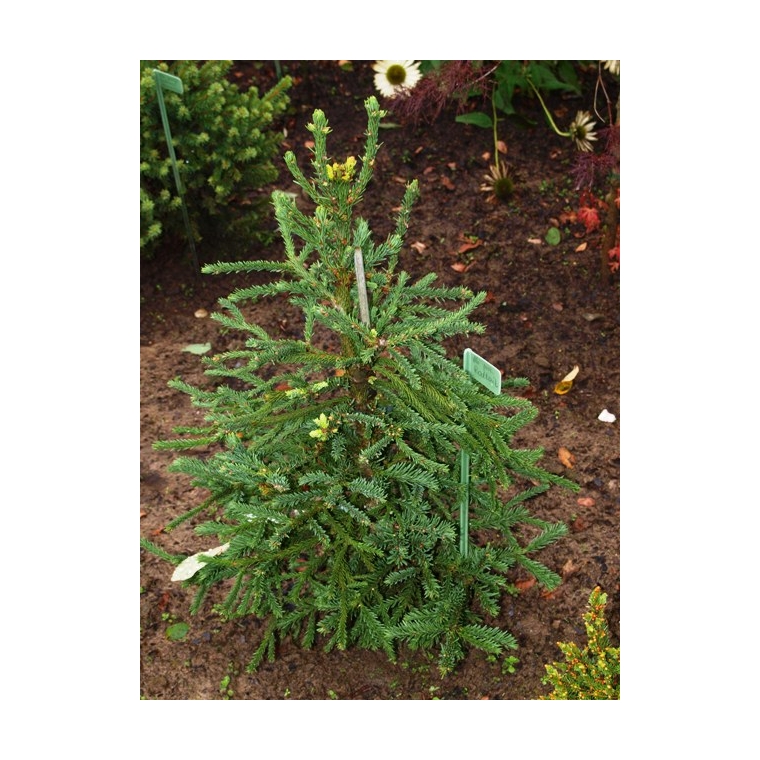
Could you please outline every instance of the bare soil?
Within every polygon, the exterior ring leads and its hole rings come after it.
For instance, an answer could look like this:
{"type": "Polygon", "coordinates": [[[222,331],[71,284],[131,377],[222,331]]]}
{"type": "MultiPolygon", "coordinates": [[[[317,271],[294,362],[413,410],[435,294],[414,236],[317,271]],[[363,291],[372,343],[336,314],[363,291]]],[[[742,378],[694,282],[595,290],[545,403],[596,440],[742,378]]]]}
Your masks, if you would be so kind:
{"type": "MultiPolygon", "coordinates": [[[[561,659],[557,641],[586,642],[582,617],[591,590],[598,584],[608,593],[607,617],[613,642],[619,645],[620,591],[620,374],[619,277],[614,273],[607,285],[600,282],[600,231],[589,233],[572,215],[580,203],[571,175],[576,149],[547,128],[535,100],[521,98],[516,102],[522,118],[500,123],[499,138],[505,141],[517,183],[515,198],[507,204],[490,203],[481,188],[493,147],[491,131],[456,123],[453,105],[431,123],[384,129],[375,175],[360,212],[380,240],[392,229],[392,210],[400,204],[404,183],[417,177],[423,193],[413,212],[402,266],[416,278],[434,270],[441,285],[463,284],[475,291],[486,290],[490,298],[473,316],[487,327],[484,335],[449,342],[450,357],[459,356],[468,346],[512,377],[528,377],[531,386],[524,392],[539,409],[539,418],[521,431],[517,444],[545,448],[543,466],[577,481],[579,494],[556,488],[532,502],[532,509],[546,520],[567,522],[570,532],[538,558],[563,576],[563,584],[550,594],[516,574],[520,595],[505,598],[498,622],[519,640],[512,671],[480,652],[471,652],[456,672],[441,679],[434,661],[423,652],[401,651],[395,665],[380,652],[306,650],[289,641],[279,647],[275,663],[264,662],[254,674],[245,671],[259,640],[262,623],[254,618],[225,624],[207,607],[192,617],[187,610],[193,593],[170,581],[171,566],[141,550],[140,642],[141,646],[141,698],[155,700],[230,699],[344,699],[349,700],[488,699],[532,700],[551,690],[541,683],[545,664],[561,659]],[[557,395],[554,386],[577,364],[581,369],[569,393],[557,395]],[[170,641],[166,629],[181,620],[191,627],[183,641],[170,641]],[[552,246],[543,239],[552,225],[562,230],[562,242],[552,246]],[[619,418],[614,424],[597,419],[604,408],[619,418]],[[559,449],[570,451],[572,468],[560,460],[559,449]],[[465,243],[477,244],[460,254],[465,243]]],[[[168,534],[163,526],[205,497],[185,477],[167,472],[174,455],[153,450],[153,442],[171,437],[173,427],[193,424],[201,416],[186,396],[166,386],[177,375],[198,386],[207,382],[198,357],[181,349],[190,344],[211,342],[213,353],[231,349],[236,339],[211,320],[194,316],[198,309],[214,310],[216,301],[244,283],[237,277],[195,276],[187,251],[180,244],[141,263],[141,476],[140,533],[172,552],[190,554],[206,548],[188,524],[168,534]]],[[[332,62],[285,62],[281,68],[295,77],[284,148],[294,150],[303,169],[308,170],[307,129],[314,107],[324,110],[333,129],[327,145],[336,160],[361,153],[366,120],[363,100],[374,92],[369,62],[355,62],[349,72],[332,62]]],[[[286,301],[272,300],[256,305],[254,317],[271,335],[295,336],[299,316],[286,301]]],[[[273,62],[236,62],[233,77],[244,88],[254,79],[262,91],[274,75],[273,62]]],[[[555,115],[589,108],[592,89],[582,98],[552,95],[548,102],[555,115]]],[[[282,246],[278,238],[270,247],[250,250],[250,258],[281,258],[282,246]]],[[[271,189],[296,189],[281,159],[281,175],[271,189]]],[[[202,262],[216,261],[212,241],[203,241],[198,250],[202,262]]]]}

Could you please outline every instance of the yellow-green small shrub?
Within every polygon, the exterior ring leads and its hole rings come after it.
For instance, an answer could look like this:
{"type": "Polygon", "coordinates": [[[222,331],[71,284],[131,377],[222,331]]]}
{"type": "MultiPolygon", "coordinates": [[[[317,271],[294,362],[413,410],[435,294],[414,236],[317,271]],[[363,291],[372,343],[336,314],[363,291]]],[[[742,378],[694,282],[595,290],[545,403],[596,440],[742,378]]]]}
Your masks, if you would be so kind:
{"type": "Polygon", "coordinates": [[[181,95],[165,91],[164,98],[180,175],[186,189],[185,197],[191,229],[196,242],[203,239],[207,242],[210,260],[217,260],[220,255],[241,254],[263,231],[265,215],[271,215],[271,210],[251,201],[250,193],[275,180],[277,173],[274,162],[283,136],[273,125],[289,104],[288,91],[292,81],[285,76],[267,93],[260,95],[255,85],[244,92],[226,78],[233,61],[141,61],[140,102],[140,203],[141,223],[140,246],[143,254],[152,254],[167,238],[187,236],[157,100],[153,72],[156,68],[181,78],[185,90],[181,95]]]}
{"type": "Polygon", "coordinates": [[[613,700],[620,699],[620,648],[610,646],[607,624],[604,615],[607,597],[597,586],[589,597],[588,610],[584,615],[588,643],[582,650],[575,643],[557,643],[566,660],[563,664],[558,662],[545,666],[547,673],[542,682],[553,686],[553,692],[539,698],[553,700],[613,700]]]}

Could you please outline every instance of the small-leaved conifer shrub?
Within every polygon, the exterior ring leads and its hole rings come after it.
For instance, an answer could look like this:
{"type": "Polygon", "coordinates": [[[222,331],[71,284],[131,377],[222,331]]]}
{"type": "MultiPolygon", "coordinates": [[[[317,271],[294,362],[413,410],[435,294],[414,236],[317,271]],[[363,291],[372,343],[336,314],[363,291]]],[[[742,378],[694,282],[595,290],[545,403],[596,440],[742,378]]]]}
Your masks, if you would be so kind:
{"type": "Polygon", "coordinates": [[[279,153],[282,134],[273,124],[288,106],[291,80],[286,76],[261,97],[255,85],[244,92],[227,77],[233,61],[175,61],[171,62],[141,61],[140,98],[140,245],[142,254],[151,255],[166,241],[187,241],[187,234],[157,98],[153,70],[157,68],[180,78],[183,84],[183,95],[164,90],[164,99],[180,177],[185,188],[185,202],[195,242],[204,240],[216,258],[243,255],[252,240],[267,236],[271,209],[252,199],[252,193],[277,178],[274,157],[279,153]]]}
{"type": "MultiPolygon", "coordinates": [[[[206,273],[271,273],[273,282],[241,288],[219,302],[224,311],[213,316],[222,326],[248,335],[244,347],[202,360],[219,387],[205,391],[177,379],[170,386],[186,392],[206,416],[202,427],[178,430],[178,439],[156,443],[157,448],[176,451],[209,446],[201,456],[178,456],[170,469],[186,474],[210,495],[204,502],[172,521],[168,529],[206,512],[211,516],[194,529],[209,539],[209,552],[184,559],[143,538],[143,547],[179,566],[174,574],[198,589],[190,609],[196,612],[211,588],[221,584],[227,597],[213,608],[225,618],[254,615],[268,622],[249,668],[275,656],[277,642],[288,635],[305,647],[382,649],[393,661],[401,645],[435,654],[442,674],[451,671],[471,647],[495,656],[518,645],[511,633],[494,625],[503,592],[516,593],[509,571],[527,571],[549,590],[559,585],[560,577],[534,556],[566,533],[566,525],[544,521],[529,510],[530,499],[555,484],[576,485],[539,467],[542,450],[513,448],[511,438],[538,414],[529,400],[503,392],[496,397],[463,371],[460,358],[449,359],[441,343],[450,336],[484,332],[469,316],[486,298],[463,287],[437,287],[432,273],[415,280],[398,267],[411,210],[419,191],[416,180],[407,185],[392,233],[375,243],[366,220],[353,216],[373,175],[381,111],[374,96],[365,101],[368,118],[364,155],[339,161],[328,159],[325,141],[330,130],[323,111],[313,111],[313,179],[304,175],[290,151],[284,159],[297,184],[316,206],[312,217],[301,211],[286,192],[274,192],[273,202],[285,249],[284,261],[220,262],[203,268],[206,273]],[[277,339],[246,318],[244,305],[269,297],[286,297],[303,312],[303,338],[277,339]],[[460,452],[464,449],[471,454],[469,549],[462,552],[459,538],[460,452]],[[355,257],[358,248],[363,256],[369,308],[366,319],[360,310],[355,257]]],[[[526,385],[528,380],[506,380],[506,389],[526,385]]]]}
{"type": "Polygon", "coordinates": [[[551,700],[620,700],[620,648],[611,646],[605,614],[607,595],[597,586],[591,593],[588,604],[588,609],[584,616],[587,639],[587,645],[582,649],[575,643],[557,643],[565,659],[565,663],[556,662],[550,665],[545,665],[547,675],[542,679],[542,683],[552,685],[553,693],[539,698],[551,700]]]}

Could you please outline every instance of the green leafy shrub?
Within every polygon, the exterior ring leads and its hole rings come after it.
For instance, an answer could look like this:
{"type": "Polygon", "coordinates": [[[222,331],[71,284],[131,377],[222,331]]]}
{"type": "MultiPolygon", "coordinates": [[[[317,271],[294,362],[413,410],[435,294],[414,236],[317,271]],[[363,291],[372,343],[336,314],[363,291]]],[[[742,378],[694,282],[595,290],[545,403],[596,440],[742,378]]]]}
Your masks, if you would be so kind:
{"type": "Polygon", "coordinates": [[[559,700],[613,700],[620,699],[620,649],[610,646],[607,623],[604,615],[607,597],[598,586],[591,593],[584,619],[587,637],[587,645],[582,649],[574,643],[557,643],[565,658],[565,662],[545,666],[547,674],[542,682],[553,686],[553,692],[540,699],[559,700]]]}
{"type": "Polygon", "coordinates": [[[273,129],[273,122],[287,108],[290,79],[286,77],[260,98],[256,86],[244,92],[226,78],[233,61],[175,61],[170,64],[141,60],[140,101],[140,184],[141,252],[152,254],[161,242],[176,236],[187,238],[156,94],[153,72],[155,68],[173,74],[182,80],[184,91],[182,95],[165,91],[164,97],[181,179],[186,189],[185,199],[195,241],[208,240],[216,259],[220,253],[241,255],[243,246],[261,235],[264,209],[245,195],[276,179],[277,173],[273,161],[283,135],[273,129]]]}
{"type": "MultiPolygon", "coordinates": [[[[463,287],[436,287],[432,273],[414,282],[398,265],[413,201],[419,196],[416,180],[407,186],[392,234],[376,245],[367,222],[353,215],[373,175],[381,110],[373,96],[364,103],[369,117],[364,156],[330,163],[326,153],[327,119],[318,109],[312,117],[314,179],[306,178],[289,151],[284,159],[296,182],[316,205],[312,218],[301,212],[287,194],[274,192],[273,202],[286,253],[285,261],[222,262],[205,267],[206,273],[269,273],[279,276],[273,282],[242,288],[219,302],[226,312],[213,315],[221,325],[249,335],[243,348],[203,359],[207,375],[232,382],[207,391],[176,380],[170,385],[191,395],[193,404],[205,410],[205,426],[177,431],[181,438],[157,443],[157,448],[177,451],[210,446],[200,457],[181,456],[170,466],[210,492],[208,500],[175,519],[168,529],[206,511],[211,516],[195,530],[222,543],[200,555],[173,557],[145,538],[141,545],[178,566],[173,577],[198,587],[190,609],[196,612],[211,588],[224,583],[228,596],[214,609],[226,618],[253,614],[269,622],[249,668],[275,656],[277,640],[289,635],[310,648],[321,634],[325,650],[355,646],[384,651],[394,660],[399,645],[436,651],[441,672],[451,671],[471,646],[495,655],[518,645],[512,634],[486,622],[499,613],[502,592],[517,593],[506,574],[520,566],[550,590],[560,584],[559,576],[532,556],[567,533],[565,524],[548,522],[530,513],[527,502],[554,484],[577,486],[539,467],[542,451],[512,448],[511,437],[538,414],[527,398],[486,392],[441,347],[445,337],[485,330],[468,317],[486,298],[463,287]],[[276,339],[245,318],[244,305],[264,297],[284,295],[303,312],[303,339],[276,339]],[[471,455],[470,544],[461,550],[457,516],[465,489],[460,484],[459,456],[464,448],[471,455]],[[361,307],[356,262],[358,250],[366,272],[367,310],[361,307]]],[[[509,389],[526,385],[527,380],[504,381],[509,389]]]]}
{"type": "MultiPolygon", "coordinates": [[[[505,60],[499,62],[492,73],[492,83],[491,98],[496,109],[504,115],[518,115],[513,99],[517,93],[531,93],[534,87],[541,92],[548,92],[557,90],[578,94],[582,92],[573,61],[515,61],[505,60]]],[[[492,116],[482,112],[459,115],[456,120],[465,123],[470,123],[491,129],[494,125],[492,116]]]]}

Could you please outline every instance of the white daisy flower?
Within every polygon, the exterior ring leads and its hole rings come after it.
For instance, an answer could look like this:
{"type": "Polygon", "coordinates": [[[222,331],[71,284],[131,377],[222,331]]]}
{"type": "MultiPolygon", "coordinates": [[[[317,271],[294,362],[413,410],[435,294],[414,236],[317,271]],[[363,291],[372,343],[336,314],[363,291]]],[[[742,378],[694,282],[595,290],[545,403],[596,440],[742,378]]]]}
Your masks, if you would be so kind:
{"type": "Polygon", "coordinates": [[[591,116],[589,112],[583,111],[579,111],[576,116],[574,121],[570,124],[569,131],[571,137],[574,141],[578,149],[583,152],[590,152],[594,149],[590,141],[595,141],[597,138],[593,128],[597,122],[591,120],[591,116]]]}
{"type": "Polygon", "coordinates": [[[607,70],[612,74],[618,76],[620,75],[620,60],[603,60],[601,62],[606,70],[607,70]]]}
{"type": "Polygon", "coordinates": [[[381,60],[374,63],[371,68],[376,72],[374,76],[375,86],[383,96],[390,97],[401,94],[413,88],[422,77],[419,68],[420,63],[409,60],[381,60]]]}

